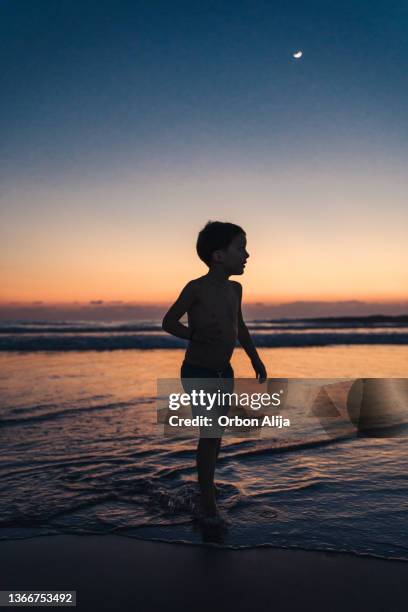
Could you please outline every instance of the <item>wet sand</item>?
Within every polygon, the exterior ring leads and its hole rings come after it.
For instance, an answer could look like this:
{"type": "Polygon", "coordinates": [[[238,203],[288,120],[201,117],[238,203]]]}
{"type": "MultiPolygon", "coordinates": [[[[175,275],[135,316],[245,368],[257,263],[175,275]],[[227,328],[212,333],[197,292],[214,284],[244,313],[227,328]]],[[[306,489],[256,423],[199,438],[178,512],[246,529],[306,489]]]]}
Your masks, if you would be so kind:
{"type": "Polygon", "coordinates": [[[227,550],[214,547],[194,546],[142,541],[114,535],[92,536],[59,535],[20,540],[2,541],[0,547],[0,590],[77,590],[77,608],[86,611],[103,611],[112,610],[145,612],[174,609],[211,610],[262,610],[293,611],[297,610],[332,611],[406,612],[408,588],[408,563],[356,557],[351,555],[296,551],[262,548],[246,550],[227,550]]]}

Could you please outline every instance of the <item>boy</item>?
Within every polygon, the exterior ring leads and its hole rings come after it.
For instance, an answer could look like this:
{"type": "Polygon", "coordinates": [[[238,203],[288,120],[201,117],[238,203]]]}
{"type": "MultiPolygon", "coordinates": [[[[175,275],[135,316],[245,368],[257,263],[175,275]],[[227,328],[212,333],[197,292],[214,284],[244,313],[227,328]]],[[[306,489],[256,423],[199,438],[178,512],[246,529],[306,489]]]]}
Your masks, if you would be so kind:
{"type": "MultiPolygon", "coordinates": [[[[181,378],[186,390],[186,378],[220,378],[233,380],[234,373],[230,364],[230,359],[238,339],[250,359],[259,382],[265,382],[267,375],[265,367],[258,354],[243,319],[241,310],[242,294],[242,287],[240,283],[228,280],[231,275],[242,275],[249,255],[246,249],[246,235],[243,229],[235,224],[209,221],[199,234],[196,247],[199,258],[209,267],[208,273],[187,283],[178,298],[165,315],[162,325],[163,330],[171,334],[189,341],[181,371],[181,378]],[[188,317],[188,326],[183,325],[179,320],[186,312],[188,317]]],[[[204,520],[220,521],[215,496],[214,479],[215,467],[221,443],[221,437],[204,437],[201,433],[196,455],[198,478],[201,494],[201,506],[204,520]]]]}

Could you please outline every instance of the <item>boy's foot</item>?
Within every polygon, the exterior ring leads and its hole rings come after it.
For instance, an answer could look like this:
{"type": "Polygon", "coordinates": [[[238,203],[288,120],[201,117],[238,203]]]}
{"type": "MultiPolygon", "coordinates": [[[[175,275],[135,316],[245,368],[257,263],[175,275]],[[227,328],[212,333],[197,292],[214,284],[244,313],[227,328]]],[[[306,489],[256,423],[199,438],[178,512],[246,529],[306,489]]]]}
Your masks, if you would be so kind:
{"type": "Polygon", "coordinates": [[[205,499],[201,498],[200,503],[198,507],[196,507],[195,518],[200,522],[206,525],[211,526],[209,525],[219,526],[228,524],[228,521],[222,516],[216,503],[214,498],[212,499],[205,499]]]}
{"type": "Polygon", "coordinates": [[[229,525],[229,521],[223,516],[218,512],[216,513],[218,514],[210,516],[202,513],[197,517],[200,522],[205,526],[212,527],[225,527],[229,525]]]}
{"type": "Polygon", "coordinates": [[[214,491],[214,484],[213,488],[209,490],[208,494],[201,494],[200,499],[199,509],[201,514],[211,517],[217,516],[218,512],[218,508],[214,491]]]}

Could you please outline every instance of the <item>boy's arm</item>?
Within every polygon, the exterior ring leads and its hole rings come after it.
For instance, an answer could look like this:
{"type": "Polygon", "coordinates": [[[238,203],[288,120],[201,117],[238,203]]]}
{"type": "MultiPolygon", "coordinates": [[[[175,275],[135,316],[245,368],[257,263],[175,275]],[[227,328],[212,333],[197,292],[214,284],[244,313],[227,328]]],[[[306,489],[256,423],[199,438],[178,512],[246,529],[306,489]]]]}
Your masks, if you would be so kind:
{"type": "Polygon", "coordinates": [[[179,319],[190,309],[196,298],[196,293],[194,284],[190,281],[183,289],[174,304],[170,308],[163,318],[162,327],[163,330],[175,336],[185,339],[190,339],[191,331],[188,327],[180,323],[179,319]]]}
{"type": "Polygon", "coordinates": [[[236,284],[239,294],[238,324],[238,340],[244,350],[250,359],[260,383],[265,382],[267,375],[265,367],[259,355],[251,337],[242,315],[242,287],[240,283],[236,282],[236,284]]]}

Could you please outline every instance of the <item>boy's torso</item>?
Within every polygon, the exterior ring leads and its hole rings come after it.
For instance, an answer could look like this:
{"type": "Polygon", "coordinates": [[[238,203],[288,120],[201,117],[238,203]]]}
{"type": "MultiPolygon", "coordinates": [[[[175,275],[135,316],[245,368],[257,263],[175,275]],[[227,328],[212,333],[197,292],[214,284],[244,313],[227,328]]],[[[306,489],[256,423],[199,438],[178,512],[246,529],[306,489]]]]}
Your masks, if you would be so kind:
{"type": "Polygon", "coordinates": [[[223,285],[216,285],[206,279],[208,277],[202,277],[196,280],[197,298],[188,313],[188,326],[196,331],[215,323],[220,331],[219,341],[208,344],[190,341],[186,352],[185,359],[188,363],[216,370],[224,369],[229,362],[236,344],[238,333],[238,318],[240,299],[236,284],[232,281],[228,281],[223,285]]]}

